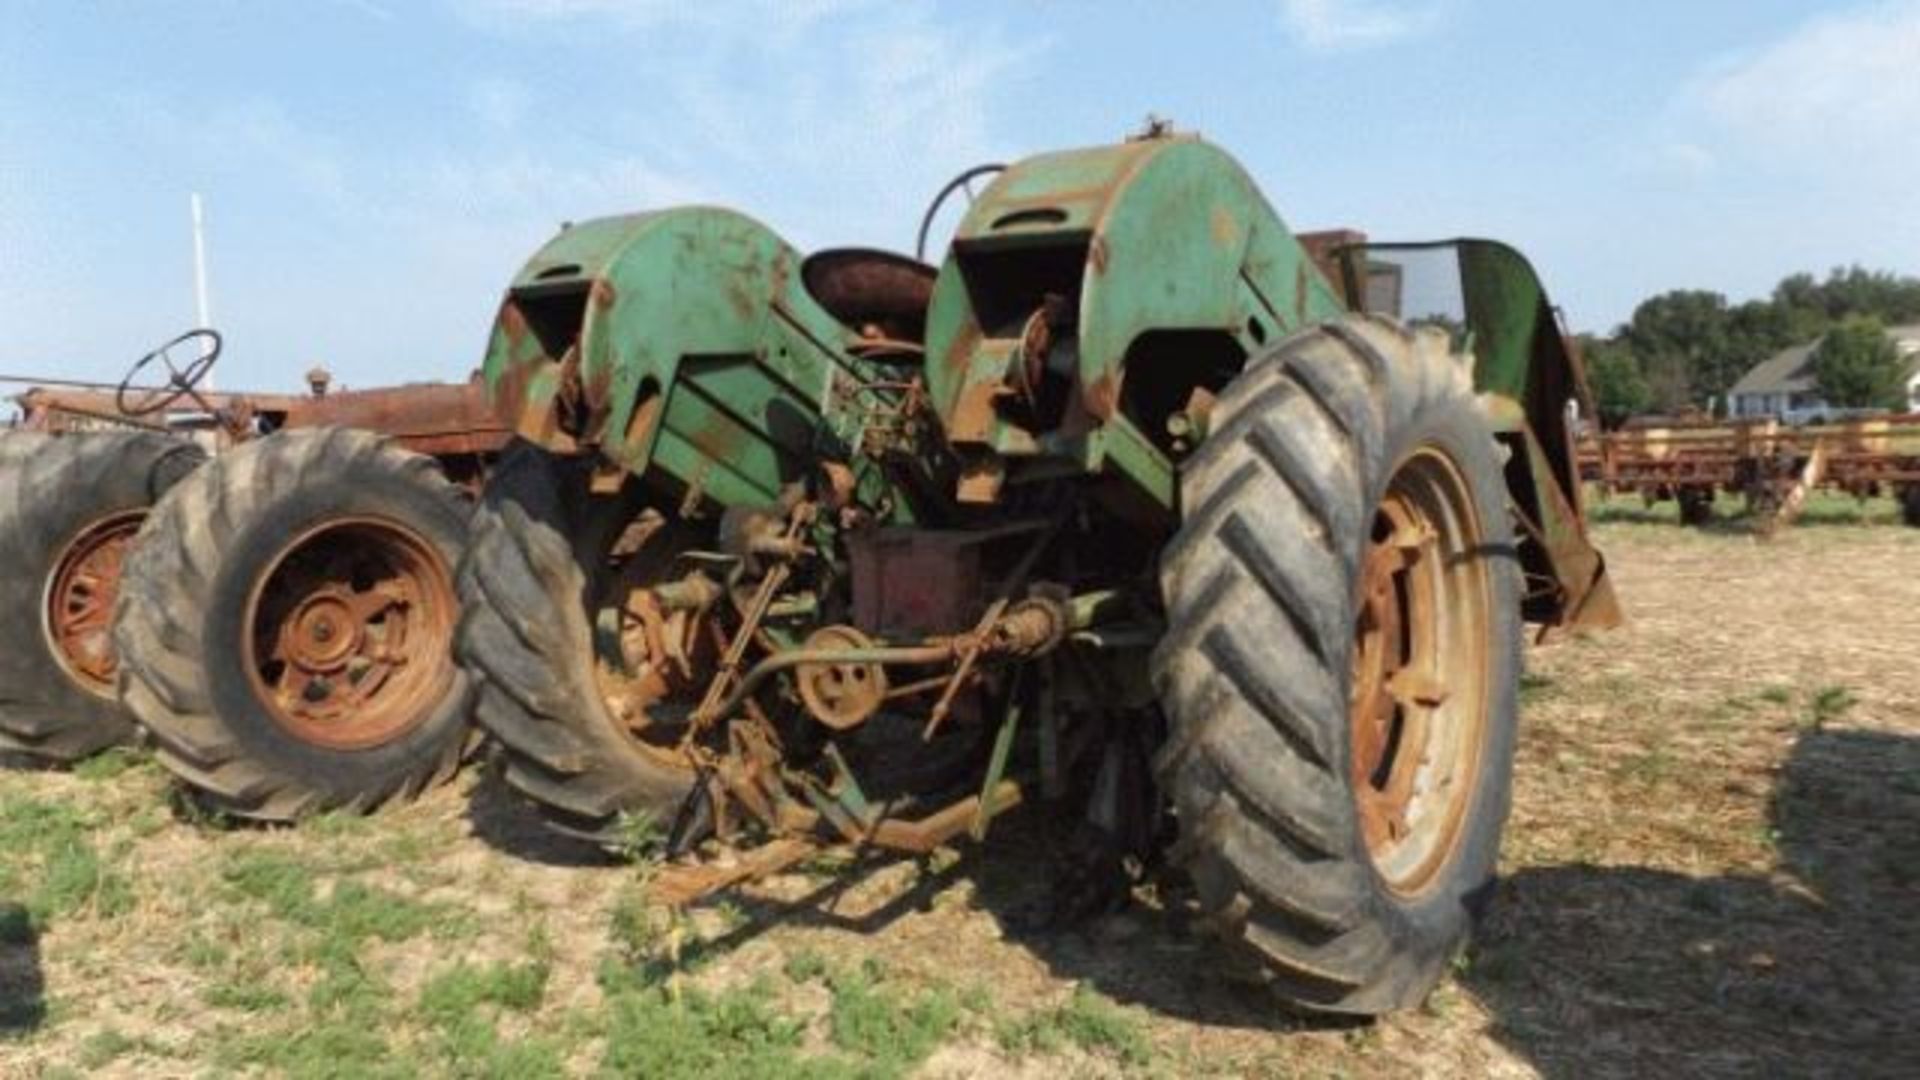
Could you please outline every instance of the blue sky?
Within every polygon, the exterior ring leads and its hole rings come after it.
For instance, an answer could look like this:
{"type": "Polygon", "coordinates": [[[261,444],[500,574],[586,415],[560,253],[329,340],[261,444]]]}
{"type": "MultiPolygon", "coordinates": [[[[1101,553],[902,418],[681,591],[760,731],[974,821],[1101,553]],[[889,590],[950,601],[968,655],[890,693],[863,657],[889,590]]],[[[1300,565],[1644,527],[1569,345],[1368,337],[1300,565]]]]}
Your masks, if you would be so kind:
{"type": "Polygon", "coordinates": [[[1296,227],[1360,226],[1382,240],[1482,233],[1527,250],[1576,328],[1607,329],[1649,293],[1684,285],[1757,296],[1785,273],[1851,262],[1920,273],[1920,2],[1705,0],[1554,5],[1503,0],[1264,0],[1242,3],[1049,2],[518,0],[109,3],[0,1],[0,369],[106,377],[193,319],[188,193],[206,197],[214,320],[230,337],[223,386],[288,389],[316,361],[352,385],[464,376],[477,362],[500,287],[560,221],[681,202],[729,203],[755,214],[804,248],[853,242],[908,247],[922,202],[948,175],[978,161],[1118,138],[1157,112],[1228,147],[1296,227]]]}

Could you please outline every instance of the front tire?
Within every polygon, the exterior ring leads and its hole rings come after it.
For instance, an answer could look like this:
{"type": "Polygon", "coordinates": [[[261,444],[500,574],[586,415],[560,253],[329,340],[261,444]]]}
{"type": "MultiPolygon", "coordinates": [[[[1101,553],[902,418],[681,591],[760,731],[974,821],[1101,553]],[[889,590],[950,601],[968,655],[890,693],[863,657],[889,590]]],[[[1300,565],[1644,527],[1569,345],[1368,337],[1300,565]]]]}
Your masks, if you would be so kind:
{"type": "Polygon", "coordinates": [[[469,505],[432,460],[363,430],[313,429],[278,433],[218,457],[158,505],[126,570],[116,624],[123,700],[152,732],[159,760],[210,805],[237,818],[282,822],[329,810],[368,811],[450,777],[470,743],[468,681],[450,657],[457,610],[451,577],[465,546],[469,505]]]}
{"type": "Polygon", "coordinates": [[[1179,818],[1180,836],[1171,857],[1193,877],[1206,924],[1295,1008],[1368,1016],[1418,1004],[1442,976],[1490,889],[1509,799],[1519,665],[1518,576],[1497,449],[1473,395],[1467,360],[1450,354],[1444,334],[1412,334],[1385,319],[1352,317],[1295,335],[1254,359],[1219,399],[1211,434],[1182,470],[1185,521],[1161,562],[1170,629],[1154,658],[1154,674],[1172,730],[1158,766],[1179,818]]]}
{"type": "Polygon", "coordinates": [[[11,614],[0,622],[0,749],[49,764],[66,765],[133,737],[134,723],[115,697],[116,653],[111,640],[111,620],[122,564],[153,502],[205,460],[205,452],[185,440],[151,432],[84,432],[61,435],[11,431],[0,436],[0,598],[0,609],[11,614]]]}

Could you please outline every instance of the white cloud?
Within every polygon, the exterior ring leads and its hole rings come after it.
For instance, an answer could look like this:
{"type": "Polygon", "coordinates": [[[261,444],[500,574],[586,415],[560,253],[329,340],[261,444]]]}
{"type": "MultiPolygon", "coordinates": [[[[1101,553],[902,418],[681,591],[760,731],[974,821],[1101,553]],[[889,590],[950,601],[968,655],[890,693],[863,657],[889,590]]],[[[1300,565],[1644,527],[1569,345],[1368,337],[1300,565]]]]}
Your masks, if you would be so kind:
{"type": "Polygon", "coordinates": [[[446,0],[458,15],[483,29],[512,29],[537,24],[561,24],[595,21],[608,22],[631,29],[645,29],[679,25],[712,29],[729,27],[760,34],[790,34],[820,20],[858,8],[878,6],[881,0],[736,0],[730,4],[681,0],[446,0]]]}
{"type": "Polygon", "coordinates": [[[1920,171],[1920,3],[1905,0],[1817,18],[1757,52],[1717,64],[1682,91],[1679,110],[1761,166],[1781,165],[1795,171],[1832,165],[1854,172],[1871,169],[1904,174],[1901,182],[1910,186],[1920,171]]]}
{"type": "Polygon", "coordinates": [[[1370,47],[1410,36],[1429,29],[1438,22],[1440,12],[1437,3],[1408,4],[1382,0],[1281,0],[1281,13],[1284,24],[1295,39],[1308,48],[1320,51],[1335,51],[1370,47]]]}

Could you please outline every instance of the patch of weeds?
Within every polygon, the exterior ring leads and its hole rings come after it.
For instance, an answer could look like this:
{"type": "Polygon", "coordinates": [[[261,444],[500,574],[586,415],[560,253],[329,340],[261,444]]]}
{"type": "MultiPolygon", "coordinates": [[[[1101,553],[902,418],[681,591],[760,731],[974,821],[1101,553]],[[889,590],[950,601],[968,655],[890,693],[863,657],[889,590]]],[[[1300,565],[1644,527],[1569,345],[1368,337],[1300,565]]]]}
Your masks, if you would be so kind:
{"type": "Polygon", "coordinates": [[[391,995],[390,989],[374,974],[366,969],[356,954],[343,949],[334,941],[322,945],[324,951],[315,958],[321,969],[321,977],[308,989],[307,1004],[313,1012],[336,1015],[362,1022],[376,1022],[391,995]]]}
{"type": "Polygon", "coordinates": [[[113,1028],[104,1028],[90,1035],[81,1042],[76,1054],[76,1062],[83,1070],[92,1071],[100,1069],[124,1056],[141,1048],[141,1042],[113,1028]]]}
{"type": "Polygon", "coordinates": [[[953,994],[939,988],[915,994],[887,982],[879,965],[871,959],[855,971],[830,974],[827,979],[832,998],[828,1019],[832,1043],[871,1062],[875,1075],[903,1076],[931,1054],[955,1027],[961,1011],[953,994]]]}
{"type": "Polygon", "coordinates": [[[650,813],[622,813],[614,825],[612,845],[615,852],[629,861],[644,862],[661,849],[666,839],[657,821],[650,813]]]}
{"type": "Polygon", "coordinates": [[[492,1077],[561,1076],[565,1074],[561,1045],[553,1040],[534,1037],[516,1041],[505,1039],[498,1032],[495,1014],[503,1010],[526,1014],[537,1009],[544,999],[549,970],[545,962],[535,961],[522,964],[500,963],[485,965],[459,964],[432,977],[419,993],[418,1013],[438,1034],[438,1050],[458,1076],[492,1077]]]}
{"type": "Polygon", "coordinates": [[[370,937],[389,942],[405,941],[429,930],[442,931],[459,923],[447,905],[425,903],[399,895],[390,890],[350,879],[335,881],[331,890],[321,890],[320,875],[312,865],[287,853],[272,851],[247,851],[234,856],[223,869],[223,880],[237,895],[263,903],[272,914],[284,921],[354,945],[370,937]]]}
{"type": "Polygon", "coordinates": [[[539,961],[524,964],[496,963],[482,966],[463,963],[433,976],[420,991],[419,1011],[428,1022],[438,1027],[446,1027],[488,1005],[517,1012],[527,1012],[537,1009],[543,1001],[549,974],[549,967],[539,961]]]}
{"type": "Polygon", "coordinates": [[[711,994],[691,989],[677,997],[656,986],[613,994],[606,1009],[605,1049],[600,1071],[608,1076],[778,1078],[849,1076],[852,1072],[843,1061],[804,1058],[800,1053],[806,1022],[780,1013],[773,1005],[771,990],[762,982],[750,987],[711,994]]]}
{"type": "Polygon", "coordinates": [[[83,912],[99,917],[114,917],[132,909],[132,885],[119,866],[128,851],[123,842],[102,855],[93,836],[101,823],[97,817],[69,803],[23,796],[0,797],[0,893],[17,898],[31,926],[8,931],[16,941],[26,929],[43,929],[51,920],[83,912]]]}
{"type": "Polygon", "coordinates": [[[1805,726],[1815,731],[1823,730],[1827,724],[1840,719],[1857,704],[1858,699],[1847,687],[1835,685],[1819,688],[1810,700],[1804,718],[1805,726]]]}
{"type": "Polygon", "coordinates": [[[215,1065],[232,1070],[257,1069],[286,1076],[292,1080],[332,1080],[342,1077],[377,1079],[411,1077],[415,1071],[405,1058],[396,1055],[377,1024],[358,1018],[341,1018],[264,1031],[224,1032],[228,1038],[214,1048],[215,1065]]]}
{"type": "Polygon", "coordinates": [[[1792,699],[1791,690],[1787,687],[1779,685],[1770,685],[1758,691],[1757,696],[1762,701],[1776,705],[1784,705],[1789,703],[1792,699]]]}
{"type": "Polygon", "coordinates": [[[827,971],[827,961],[817,952],[810,949],[802,949],[787,957],[783,966],[784,973],[791,982],[802,983],[824,977],[827,971]]]}
{"type": "Polygon", "coordinates": [[[521,1080],[525,1078],[561,1078],[568,1075],[563,1043],[558,1040],[535,1036],[514,1040],[502,1037],[490,1023],[470,1017],[443,1035],[440,1049],[450,1075],[493,1080],[521,1080]]]}
{"type": "Polygon", "coordinates": [[[1556,689],[1555,680],[1548,676],[1530,672],[1523,672],[1520,677],[1518,685],[1519,699],[1522,705],[1536,703],[1549,697],[1556,689]]]}
{"type": "Polygon", "coordinates": [[[272,1012],[282,1010],[290,1003],[286,994],[260,981],[237,979],[213,983],[201,992],[202,1000],[209,1006],[251,1013],[272,1012]]]}
{"type": "Polygon", "coordinates": [[[78,763],[72,768],[72,775],[84,781],[93,782],[111,781],[133,771],[145,769],[152,765],[153,759],[149,752],[135,747],[119,746],[110,748],[78,763]]]}
{"type": "Polygon", "coordinates": [[[1015,1055],[1056,1053],[1065,1046],[1075,1046],[1087,1052],[1112,1056],[1128,1066],[1143,1067],[1152,1057],[1151,1044],[1140,1022],[1107,999],[1082,985],[1064,1005],[996,1025],[995,1037],[1003,1050],[1015,1055]]]}
{"type": "Polygon", "coordinates": [[[725,936],[744,922],[747,916],[735,905],[724,903],[706,910],[718,928],[713,936],[703,937],[687,912],[650,903],[643,881],[630,881],[617,896],[610,913],[609,934],[616,948],[615,965],[602,971],[602,983],[610,989],[629,984],[645,986],[672,980],[686,972],[695,970],[730,946],[725,936]]]}
{"type": "Polygon", "coordinates": [[[371,819],[362,814],[342,812],[337,810],[318,814],[301,822],[301,833],[328,840],[368,836],[373,830],[371,819]]]}

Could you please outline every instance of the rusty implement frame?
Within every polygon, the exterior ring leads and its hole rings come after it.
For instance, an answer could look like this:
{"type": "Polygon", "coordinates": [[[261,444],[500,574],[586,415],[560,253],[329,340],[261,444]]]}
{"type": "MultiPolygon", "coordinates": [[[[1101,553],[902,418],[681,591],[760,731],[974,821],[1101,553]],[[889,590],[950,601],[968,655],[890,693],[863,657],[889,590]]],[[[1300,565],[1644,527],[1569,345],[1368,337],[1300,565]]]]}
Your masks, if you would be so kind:
{"type": "Polygon", "coordinates": [[[1794,427],[1771,418],[1719,421],[1701,419],[1643,423],[1605,434],[1586,433],[1579,445],[1581,479],[1611,494],[1640,494],[1648,503],[1691,496],[1709,498],[1716,492],[1744,495],[1756,514],[1756,531],[1767,536],[1793,521],[1813,491],[1825,489],[1863,498],[1883,494],[1911,497],[1920,490],[1920,414],[1904,414],[1794,427]]]}

